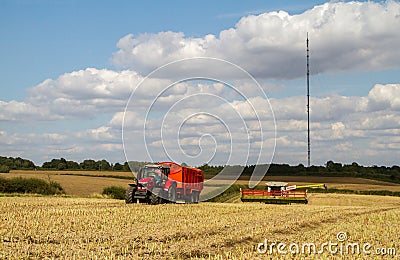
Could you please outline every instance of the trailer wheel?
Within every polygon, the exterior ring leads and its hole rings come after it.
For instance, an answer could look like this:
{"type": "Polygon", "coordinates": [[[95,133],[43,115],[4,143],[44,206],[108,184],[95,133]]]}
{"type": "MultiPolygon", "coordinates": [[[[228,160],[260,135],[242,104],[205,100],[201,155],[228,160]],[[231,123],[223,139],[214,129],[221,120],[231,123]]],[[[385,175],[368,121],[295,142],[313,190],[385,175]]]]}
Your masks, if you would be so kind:
{"type": "Polygon", "coordinates": [[[185,202],[189,204],[192,203],[193,203],[193,195],[190,193],[186,195],[185,202]]]}
{"type": "Polygon", "coordinates": [[[196,193],[197,192],[193,191],[190,197],[191,197],[191,199],[190,203],[196,203],[196,193]]]}
{"type": "Polygon", "coordinates": [[[176,202],[176,188],[174,185],[170,187],[168,191],[168,201],[174,203],[176,202]]]}
{"type": "Polygon", "coordinates": [[[193,199],[193,203],[198,203],[199,201],[199,192],[195,191],[193,191],[192,195],[193,199]]]}
{"type": "Polygon", "coordinates": [[[126,191],[125,196],[125,200],[126,204],[134,203],[133,202],[133,197],[135,192],[135,188],[131,186],[129,186],[129,187],[126,191]]]}

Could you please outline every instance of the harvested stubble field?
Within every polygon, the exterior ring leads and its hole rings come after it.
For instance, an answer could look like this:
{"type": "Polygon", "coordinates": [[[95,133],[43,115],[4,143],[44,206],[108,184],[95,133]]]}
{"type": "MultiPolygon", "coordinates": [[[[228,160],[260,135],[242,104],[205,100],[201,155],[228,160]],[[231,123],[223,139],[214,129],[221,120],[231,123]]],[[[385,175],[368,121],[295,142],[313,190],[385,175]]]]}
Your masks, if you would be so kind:
{"type": "MultiPolygon", "coordinates": [[[[310,205],[268,205],[257,203],[203,203],[186,205],[180,204],[167,204],[154,206],[142,204],[126,204],[122,201],[107,199],[45,197],[8,197],[0,198],[0,220],[0,259],[36,258],[91,259],[180,259],[194,258],[229,259],[270,259],[284,256],[274,250],[273,254],[259,254],[256,249],[258,244],[266,238],[271,242],[294,243],[315,243],[319,245],[328,241],[338,242],[336,235],[340,232],[346,232],[348,237],[346,241],[371,244],[371,251],[376,248],[395,248],[400,251],[400,198],[373,196],[329,194],[311,194],[310,205]]],[[[326,252],[322,255],[308,255],[308,257],[324,258],[341,257],[345,256],[326,252]]],[[[293,255],[289,253],[286,258],[305,258],[307,254],[299,254],[293,255]]],[[[362,255],[349,255],[350,258],[368,258],[372,256],[362,255]]]]}

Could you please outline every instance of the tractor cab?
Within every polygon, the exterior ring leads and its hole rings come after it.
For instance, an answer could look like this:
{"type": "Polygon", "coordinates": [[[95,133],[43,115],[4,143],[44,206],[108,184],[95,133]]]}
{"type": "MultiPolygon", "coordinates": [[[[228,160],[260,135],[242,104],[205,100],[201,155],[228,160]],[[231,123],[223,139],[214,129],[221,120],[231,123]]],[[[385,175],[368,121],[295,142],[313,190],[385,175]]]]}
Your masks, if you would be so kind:
{"type": "Polygon", "coordinates": [[[282,191],[286,190],[286,188],[288,184],[289,183],[283,182],[267,182],[266,184],[266,188],[268,192],[277,191],[282,191]]]}
{"type": "Polygon", "coordinates": [[[153,179],[157,187],[158,185],[168,180],[168,176],[170,172],[170,168],[163,165],[157,165],[151,164],[153,165],[146,165],[140,169],[137,176],[138,182],[144,186],[143,184],[147,183],[153,179]]]}

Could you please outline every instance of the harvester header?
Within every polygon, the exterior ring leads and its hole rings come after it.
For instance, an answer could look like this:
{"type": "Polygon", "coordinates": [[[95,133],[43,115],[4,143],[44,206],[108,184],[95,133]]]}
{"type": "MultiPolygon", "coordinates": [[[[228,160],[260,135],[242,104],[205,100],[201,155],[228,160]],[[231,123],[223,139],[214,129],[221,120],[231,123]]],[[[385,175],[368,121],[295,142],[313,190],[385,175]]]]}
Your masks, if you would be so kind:
{"type": "Polygon", "coordinates": [[[296,185],[289,185],[285,182],[266,182],[266,190],[257,190],[247,189],[241,190],[241,201],[246,202],[263,202],[269,204],[282,204],[301,203],[306,204],[308,203],[307,188],[323,188],[327,189],[325,184],[296,185]]]}

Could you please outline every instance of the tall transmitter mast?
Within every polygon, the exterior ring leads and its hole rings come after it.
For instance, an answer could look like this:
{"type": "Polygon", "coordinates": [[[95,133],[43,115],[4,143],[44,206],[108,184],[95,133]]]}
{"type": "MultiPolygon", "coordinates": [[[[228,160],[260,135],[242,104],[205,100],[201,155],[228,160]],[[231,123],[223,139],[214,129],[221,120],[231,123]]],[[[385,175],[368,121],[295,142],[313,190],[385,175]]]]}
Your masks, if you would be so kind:
{"type": "Polygon", "coordinates": [[[310,100],[309,85],[309,73],[310,75],[309,68],[309,46],[308,31],[307,34],[306,47],[307,57],[307,130],[308,136],[307,134],[308,146],[308,167],[310,167],[310,159],[311,155],[310,146],[311,146],[310,139],[310,103],[309,105],[310,100]]]}

